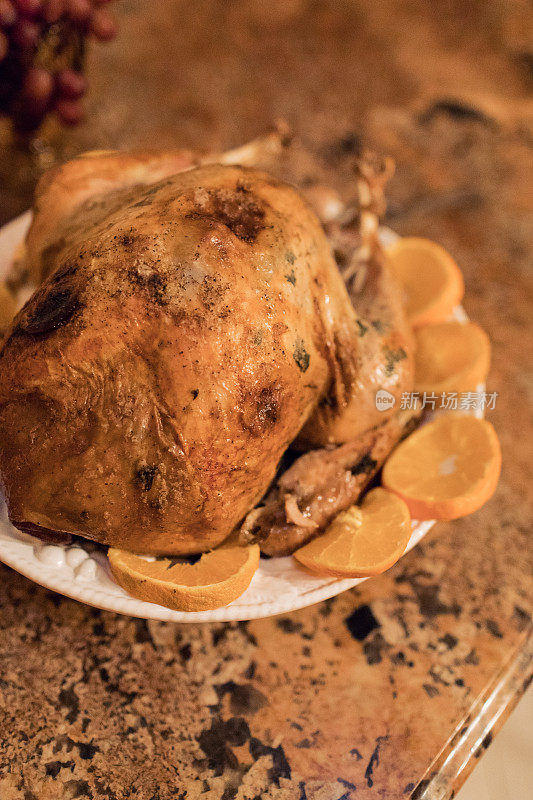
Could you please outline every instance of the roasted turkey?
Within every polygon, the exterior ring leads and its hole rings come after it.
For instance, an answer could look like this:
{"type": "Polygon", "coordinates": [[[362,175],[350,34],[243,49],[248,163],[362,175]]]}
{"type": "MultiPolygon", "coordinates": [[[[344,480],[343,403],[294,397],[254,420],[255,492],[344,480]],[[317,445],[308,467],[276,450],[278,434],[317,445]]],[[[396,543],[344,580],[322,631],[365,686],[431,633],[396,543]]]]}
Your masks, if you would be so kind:
{"type": "MultiPolygon", "coordinates": [[[[198,163],[188,153],[124,154],[99,152],[76,159],[44,176],[37,191],[33,223],[27,238],[25,268],[39,288],[14,319],[0,352],[0,473],[11,521],[20,529],[56,541],[74,534],[141,553],[186,555],[212,549],[234,531],[269,489],[286,510],[288,524],[313,532],[297,537],[277,521],[280,536],[256,535],[270,554],[286,553],[323,527],[339,507],[353,502],[363,485],[360,479],[345,496],[333,488],[370,448],[381,442],[380,456],[362,470],[369,479],[403,430],[390,413],[375,410],[375,391],[384,387],[396,397],[412,383],[412,345],[399,294],[377,243],[344,282],[333,255],[331,241],[343,231],[325,228],[301,194],[286,183],[256,168],[228,163],[198,163]],[[293,442],[299,451],[325,448],[335,499],[320,508],[322,494],[311,486],[306,496],[320,499],[300,508],[290,480],[280,489],[274,480],[280,461],[293,442]]],[[[324,481],[314,456],[308,463],[307,484],[324,481]]],[[[249,517],[242,530],[248,540],[255,534],[249,517]]],[[[349,262],[362,256],[354,245],[349,262]]]]}

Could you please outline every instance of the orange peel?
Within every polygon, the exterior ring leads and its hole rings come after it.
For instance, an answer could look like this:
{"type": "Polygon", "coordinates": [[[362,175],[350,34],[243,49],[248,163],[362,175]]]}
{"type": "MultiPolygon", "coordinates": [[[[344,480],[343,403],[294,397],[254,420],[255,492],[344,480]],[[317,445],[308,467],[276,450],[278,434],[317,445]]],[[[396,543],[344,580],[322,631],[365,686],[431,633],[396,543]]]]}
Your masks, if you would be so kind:
{"type": "Polygon", "coordinates": [[[254,544],[246,547],[235,545],[225,545],[202,555],[194,565],[182,560],[167,558],[151,561],[123,550],[110,548],[108,554],[111,571],[118,584],[136,598],[161,605],[175,610],[191,612],[215,609],[228,604],[240,596],[249,585],[259,563],[259,546],[254,544]]]}
{"type": "Polygon", "coordinates": [[[383,485],[403,499],[409,508],[412,517],[418,520],[440,519],[445,520],[455,519],[475,512],[494,494],[501,470],[501,450],[498,438],[491,423],[485,420],[466,415],[446,414],[418,429],[400,444],[393,452],[385,464],[382,476],[383,485]]]}
{"type": "Polygon", "coordinates": [[[446,320],[461,301],[464,294],[464,281],[461,271],[452,257],[446,250],[436,243],[426,239],[417,237],[406,237],[398,240],[386,249],[390,268],[403,289],[407,316],[413,328],[436,323],[446,320]]]}
{"type": "Polygon", "coordinates": [[[404,552],[411,535],[410,515],[407,506],[398,496],[378,487],[367,494],[360,506],[353,506],[338,515],[325,532],[295,552],[294,557],[306,568],[316,573],[343,578],[352,578],[373,576],[382,573],[396,562],[404,552]]]}

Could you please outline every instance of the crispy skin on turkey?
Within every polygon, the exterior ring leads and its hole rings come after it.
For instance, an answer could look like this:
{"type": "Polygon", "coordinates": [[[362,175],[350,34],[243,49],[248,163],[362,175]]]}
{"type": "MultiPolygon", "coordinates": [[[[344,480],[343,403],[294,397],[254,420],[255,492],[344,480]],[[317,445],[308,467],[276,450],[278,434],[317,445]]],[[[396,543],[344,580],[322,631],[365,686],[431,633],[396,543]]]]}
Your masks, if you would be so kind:
{"type": "MultiPolygon", "coordinates": [[[[296,191],[262,173],[233,166],[203,166],[149,183],[150,168],[138,171],[131,187],[131,160],[125,160],[126,187],[120,185],[120,155],[113,158],[114,177],[102,186],[100,158],[92,158],[95,188],[69,198],[68,186],[76,186],[76,162],[68,167],[69,179],[58,194],[54,178],[40,192],[36,222],[28,240],[30,269],[46,279],[17,317],[0,353],[0,472],[11,518],[18,527],[36,532],[68,532],[138,552],[183,554],[207,550],[221,542],[267,490],[283,452],[337,381],[342,380],[344,393],[362,368],[358,320],[317,218],[296,191]],[[45,200],[56,196],[56,224],[45,200]]],[[[87,159],[78,159],[81,182],[92,181],[87,159]]]]}
{"type": "Polygon", "coordinates": [[[32,223],[25,242],[25,264],[33,285],[38,285],[62,262],[63,253],[72,245],[72,239],[81,239],[85,235],[90,236],[91,228],[112,212],[120,209],[124,197],[133,189],[141,193],[143,186],[151,185],[164,178],[192,167],[194,163],[192,153],[185,151],[118,153],[114,151],[91,151],[65,163],[48,170],[41,178],[36,188],[32,223]]]}
{"type": "Polygon", "coordinates": [[[387,160],[381,162],[368,153],[359,156],[355,165],[359,195],[359,211],[345,222],[322,220],[358,318],[359,337],[357,380],[348,386],[340,380],[332,383],[333,392],[324,396],[296,442],[305,449],[327,441],[328,447],[311,450],[298,458],[289,468],[281,473],[258,508],[251,510],[241,526],[241,539],[246,542],[257,540],[263,553],[270,556],[287,556],[323,531],[336,515],[357,501],[399,439],[411,429],[417,415],[396,409],[402,406],[396,402],[386,415],[376,408],[375,398],[377,389],[387,389],[397,402],[403,392],[412,390],[413,372],[412,356],[413,344],[399,289],[388,268],[386,256],[379,242],[378,231],[379,218],[385,210],[384,186],[393,166],[387,160]],[[334,444],[345,439],[345,444],[334,444]]]}
{"type": "Polygon", "coordinates": [[[349,228],[328,231],[335,244],[335,251],[344,269],[349,294],[357,314],[359,332],[363,341],[358,352],[364,364],[359,381],[353,389],[352,399],[342,414],[335,413],[336,404],[322,400],[296,442],[301,447],[302,440],[314,443],[323,441],[330,442],[326,448],[311,449],[280,474],[259,507],[248,514],[241,528],[241,539],[245,542],[259,542],[263,555],[287,556],[322,532],[337,514],[357,502],[363,491],[374,477],[397,442],[411,429],[417,415],[407,411],[397,411],[388,417],[376,409],[375,394],[378,389],[387,389],[398,401],[402,392],[412,388],[411,342],[398,289],[388,271],[385,256],[376,242],[365,259],[354,264],[362,245],[358,229],[349,228]],[[334,445],[340,427],[348,433],[347,442],[334,445]],[[394,356],[395,348],[401,347],[400,358],[394,356]]]}

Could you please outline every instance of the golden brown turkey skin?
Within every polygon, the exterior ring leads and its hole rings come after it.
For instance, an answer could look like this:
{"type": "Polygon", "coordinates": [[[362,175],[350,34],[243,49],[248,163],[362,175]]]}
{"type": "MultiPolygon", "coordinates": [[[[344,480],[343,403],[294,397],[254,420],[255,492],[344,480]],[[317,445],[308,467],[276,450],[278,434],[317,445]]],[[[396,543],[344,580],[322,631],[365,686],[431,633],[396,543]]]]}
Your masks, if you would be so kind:
{"type": "Polygon", "coordinates": [[[73,213],[64,242],[56,251],[56,268],[18,315],[0,354],[0,472],[11,518],[16,524],[72,533],[139,552],[184,554],[209,549],[224,539],[267,490],[282,454],[304,425],[332,381],[332,365],[340,348],[345,372],[354,374],[358,340],[356,316],[318,220],[294,190],[259,172],[228,166],[205,166],[178,174],[151,185],[108,191],[73,213]]]}
{"type": "Polygon", "coordinates": [[[299,436],[298,444],[301,449],[351,441],[395,415],[400,407],[401,394],[413,389],[413,337],[406,319],[401,295],[395,280],[388,267],[385,253],[378,247],[361,269],[360,287],[353,280],[348,283],[349,296],[357,316],[357,342],[352,344],[350,353],[338,342],[332,369],[334,380],[299,436]],[[376,395],[379,390],[386,390],[394,399],[394,404],[384,412],[376,407],[376,395]],[[355,361],[350,360],[355,353],[355,361]]]}
{"type": "Polygon", "coordinates": [[[32,223],[25,242],[25,259],[30,278],[34,285],[38,285],[61,263],[62,255],[72,242],[73,237],[85,235],[102,217],[121,207],[123,195],[133,188],[138,189],[191,167],[194,163],[192,154],[187,151],[170,151],[123,153],[115,151],[91,151],[72,160],[48,170],[41,178],[36,188],[32,223]]]}

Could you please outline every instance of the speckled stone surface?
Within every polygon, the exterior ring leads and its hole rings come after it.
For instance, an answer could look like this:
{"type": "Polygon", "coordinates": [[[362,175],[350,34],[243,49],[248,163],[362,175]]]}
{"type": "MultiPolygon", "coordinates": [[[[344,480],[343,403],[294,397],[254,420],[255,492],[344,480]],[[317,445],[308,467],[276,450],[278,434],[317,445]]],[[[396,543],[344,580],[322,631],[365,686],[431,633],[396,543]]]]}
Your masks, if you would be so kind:
{"type": "Polygon", "coordinates": [[[192,626],[137,621],[88,608],[38,587],[6,568],[0,567],[0,799],[5,800],[61,800],[71,798],[163,800],[206,799],[354,800],[358,798],[448,800],[486,747],[531,676],[531,614],[533,606],[533,557],[531,539],[531,454],[533,378],[531,201],[533,123],[530,101],[531,53],[525,33],[529,12],[527,2],[355,2],[312,0],[188,3],[168,0],[160,17],[137,0],[117,2],[123,33],[115,45],[92,51],[90,117],[78,131],[60,133],[50,126],[29,157],[0,129],[0,215],[4,221],[28,206],[35,177],[46,162],[94,147],[179,144],[215,148],[233,145],[264,131],[276,117],[283,115],[320,155],[334,185],[339,153],[353,146],[354,134],[395,157],[398,171],[390,186],[388,223],[400,232],[430,236],[448,247],[464,269],[467,289],[465,308],[491,334],[494,364],[487,386],[500,394],[491,417],[501,437],[505,464],[497,494],[483,510],[465,520],[437,525],[423,543],[387,574],[339,597],[292,615],[247,623],[192,626]]]}

